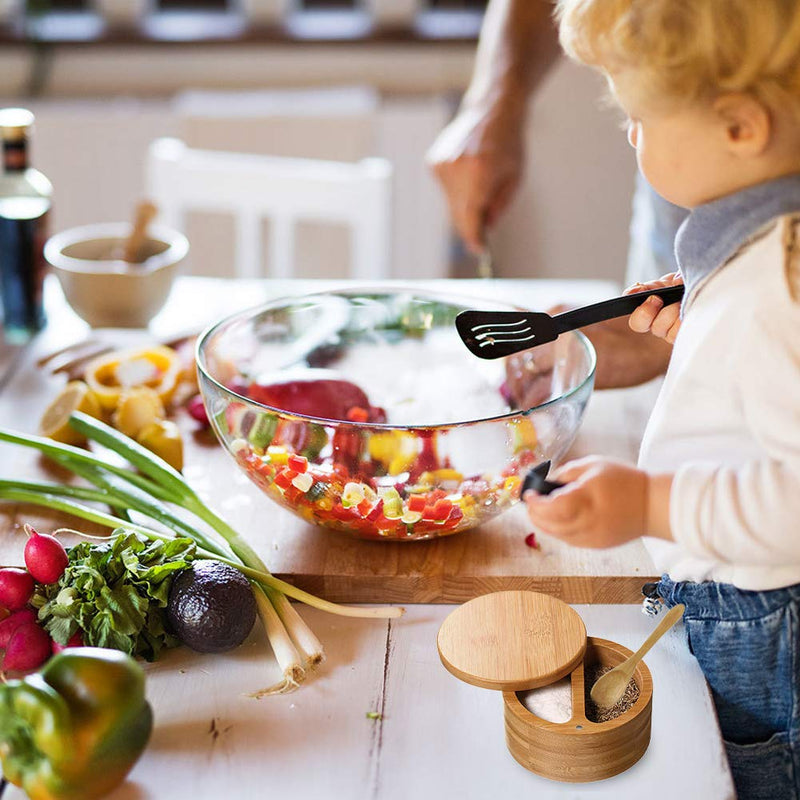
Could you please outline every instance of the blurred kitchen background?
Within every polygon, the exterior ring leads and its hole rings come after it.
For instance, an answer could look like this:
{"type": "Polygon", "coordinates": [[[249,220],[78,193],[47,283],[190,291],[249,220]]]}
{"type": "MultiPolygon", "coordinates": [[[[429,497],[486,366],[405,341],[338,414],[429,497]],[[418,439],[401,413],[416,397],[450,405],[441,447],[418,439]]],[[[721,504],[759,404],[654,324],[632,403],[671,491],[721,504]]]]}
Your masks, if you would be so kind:
{"type": "MultiPolygon", "coordinates": [[[[473,0],[0,0],[0,104],[28,106],[36,115],[31,159],[55,184],[51,232],[86,223],[127,219],[143,194],[148,147],[159,137],[178,137],[190,147],[352,162],[371,156],[385,157],[393,165],[390,277],[473,277],[475,264],[452,235],[442,195],[423,162],[426,150],[453,114],[470,77],[484,2],[473,0]]],[[[528,165],[523,187],[491,238],[496,273],[502,277],[575,277],[623,279],[629,210],[635,164],[615,111],[603,107],[601,81],[588,70],[561,60],[533,101],[528,126],[528,165]]],[[[346,276],[350,255],[349,231],[331,223],[301,223],[294,242],[294,275],[302,277],[346,276]]],[[[202,275],[233,275],[234,220],[221,213],[195,213],[185,223],[192,248],[189,272],[202,275]]],[[[269,224],[264,223],[263,242],[268,248],[269,224]]]]}

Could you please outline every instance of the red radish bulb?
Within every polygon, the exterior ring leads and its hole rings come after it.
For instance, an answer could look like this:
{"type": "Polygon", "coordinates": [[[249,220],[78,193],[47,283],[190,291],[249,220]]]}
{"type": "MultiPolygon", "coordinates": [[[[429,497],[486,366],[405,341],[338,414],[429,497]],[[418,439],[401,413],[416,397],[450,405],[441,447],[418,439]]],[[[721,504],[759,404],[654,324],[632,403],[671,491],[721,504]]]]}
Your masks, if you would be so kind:
{"type": "Polygon", "coordinates": [[[67,643],[63,645],[53,640],[52,641],[51,649],[53,654],[57,654],[69,648],[76,647],[82,647],[84,643],[80,629],[70,637],[67,643]]]}
{"type": "Polygon", "coordinates": [[[209,427],[210,423],[204,403],[201,395],[197,394],[189,400],[186,406],[188,413],[192,418],[205,427],[209,427]]]}
{"type": "Polygon", "coordinates": [[[35,623],[37,619],[37,612],[33,609],[29,608],[25,608],[11,614],[9,617],[0,622],[0,649],[6,648],[13,634],[21,625],[26,624],[35,623]]]}
{"type": "Polygon", "coordinates": [[[21,568],[7,567],[0,570],[0,604],[11,611],[22,609],[29,601],[34,591],[34,578],[29,572],[21,568]]]}
{"type": "Polygon", "coordinates": [[[55,537],[47,534],[40,534],[29,525],[24,525],[25,530],[29,537],[24,550],[24,558],[28,570],[35,580],[44,584],[56,583],[64,572],[68,564],[68,556],[64,547],[55,537]]]}
{"type": "Polygon", "coordinates": [[[36,669],[42,665],[51,655],[51,640],[46,631],[36,623],[24,623],[18,627],[9,641],[2,664],[2,671],[25,672],[36,669]]]}

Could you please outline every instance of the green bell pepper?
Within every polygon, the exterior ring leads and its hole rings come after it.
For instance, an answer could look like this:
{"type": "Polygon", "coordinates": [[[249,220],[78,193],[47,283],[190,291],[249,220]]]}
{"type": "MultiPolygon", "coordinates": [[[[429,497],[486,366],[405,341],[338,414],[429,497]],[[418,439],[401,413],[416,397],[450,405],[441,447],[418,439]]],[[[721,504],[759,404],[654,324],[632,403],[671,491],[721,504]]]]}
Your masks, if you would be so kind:
{"type": "Polygon", "coordinates": [[[152,730],[152,712],[144,694],[144,672],[132,658],[118,651],[87,647],[68,649],[50,659],[39,672],[0,685],[0,758],[5,778],[25,791],[32,800],[92,800],[103,796],[122,781],[143,751],[152,730]]]}

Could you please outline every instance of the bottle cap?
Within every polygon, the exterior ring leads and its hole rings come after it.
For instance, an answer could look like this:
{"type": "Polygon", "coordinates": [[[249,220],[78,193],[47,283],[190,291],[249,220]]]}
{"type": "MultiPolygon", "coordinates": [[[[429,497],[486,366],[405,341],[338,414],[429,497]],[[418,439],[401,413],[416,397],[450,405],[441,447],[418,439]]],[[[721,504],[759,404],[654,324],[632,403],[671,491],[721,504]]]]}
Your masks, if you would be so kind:
{"type": "Polygon", "coordinates": [[[23,108],[5,108],[0,110],[0,136],[6,141],[18,141],[23,139],[27,136],[28,132],[34,121],[34,116],[32,112],[23,108]]]}

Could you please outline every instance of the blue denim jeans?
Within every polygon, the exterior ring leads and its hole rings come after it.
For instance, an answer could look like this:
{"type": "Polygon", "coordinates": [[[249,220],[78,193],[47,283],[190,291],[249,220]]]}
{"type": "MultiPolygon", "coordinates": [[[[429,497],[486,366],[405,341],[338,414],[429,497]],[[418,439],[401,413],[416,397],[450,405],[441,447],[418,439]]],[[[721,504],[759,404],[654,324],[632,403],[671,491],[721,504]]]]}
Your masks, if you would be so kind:
{"type": "Polygon", "coordinates": [[[711,689],[732,773],[740,800],[797,800],[800,796],[800,645],[800,584],[776,590],[757,592],[742,591],[729,584],[676,582],[664,576],[656,589],[668,607],[682,602],[686,607],[684,621],[690,649],[697,659],[711,689]]]}

